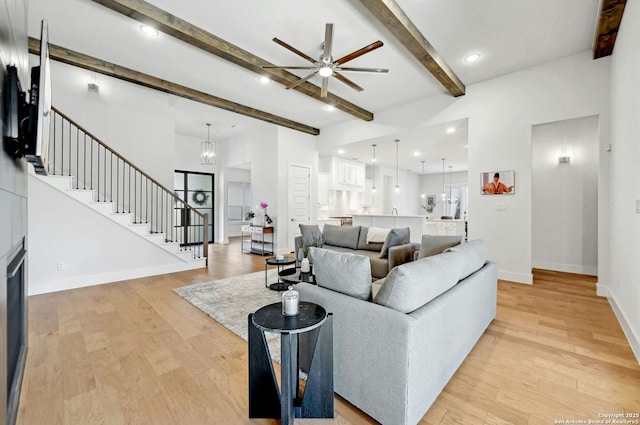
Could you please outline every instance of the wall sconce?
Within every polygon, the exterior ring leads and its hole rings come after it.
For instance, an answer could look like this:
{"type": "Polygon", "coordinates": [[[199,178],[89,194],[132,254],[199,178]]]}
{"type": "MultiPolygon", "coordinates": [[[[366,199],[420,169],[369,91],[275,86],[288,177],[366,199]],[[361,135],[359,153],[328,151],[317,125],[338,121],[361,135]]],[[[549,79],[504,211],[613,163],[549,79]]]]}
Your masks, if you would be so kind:
{"type": "Polygon", "coordinates": [[[561,164],[569,164],[570,162],[570,156],[561,156],[559,157],[558,158],[558,163],[561,164]]]}

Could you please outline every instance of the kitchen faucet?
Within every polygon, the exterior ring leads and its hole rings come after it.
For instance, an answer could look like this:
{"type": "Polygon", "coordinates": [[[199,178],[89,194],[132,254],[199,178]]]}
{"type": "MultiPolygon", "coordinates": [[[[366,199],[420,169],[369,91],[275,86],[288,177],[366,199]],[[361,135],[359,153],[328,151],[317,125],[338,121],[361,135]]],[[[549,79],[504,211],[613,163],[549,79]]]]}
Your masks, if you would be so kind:
{"type": "Polygon", "coordinates": [[[398,215],[398,211],[396,207],[393,207],[392,210],[392,215],[398,215]]]}

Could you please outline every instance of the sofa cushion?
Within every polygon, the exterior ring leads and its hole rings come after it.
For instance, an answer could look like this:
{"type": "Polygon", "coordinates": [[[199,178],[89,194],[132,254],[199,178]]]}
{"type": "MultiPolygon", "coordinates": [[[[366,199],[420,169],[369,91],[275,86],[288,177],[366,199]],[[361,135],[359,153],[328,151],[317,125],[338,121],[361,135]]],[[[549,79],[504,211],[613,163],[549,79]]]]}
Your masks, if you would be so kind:
{"type": "Polygon", "coordinates": [[[349,253],[342,253],[322,248],[310,247],[309,254],[314,266],[314,272],[317,285],[329,289],[349,295],[360,299],[367,300],[371,298],[371,268],[369,258],[365,256],[349,253]]]}
{"type": "Polygon", "coordinates": [[[442,253],[445,249],[461,244],[463,236],[430,235],[422,235],[421,247],[417,258],[419,259],[430,256],[442,253]]]}
{"type": "Polygon", "coordinates": [[[325,224],[323,230],[323,234],[325,238],[325,244],[353,249],[357,249],[360,231],[360,226],[342,226],[325,224]]]}
{"type": "Polygon", "coordinates": [[[379,251],[357,250],[356,251],[352,251],[352,253],[365,256],[369,258],[371,267],[371,274],[373,278],[380,278],[386,276],[389,270],[389,259],[383,259],[379,258],[379,251]]]}
{"type": "Polygon", "coordinates": [[[488,254],[484,241],[480,239],[476,240],[473,240],[463,244],[452,247],[446,249],[445,252],[455,253],[461,256],[463,260],[462,265],[459,270],[458,280],[462,280],[482,267],[486,263],[488,254]]]}
{"type": "Polygon", "coordinates": [[[409,313],[414,311],[454,286],[459,280],[459,269],[463,267],[463,255],[455,252],[448,252],[442,254],[423,258],[415,261],[403,264],[393,268],[386,277],[383,284],[374,299],[375,303],[385,306],[404,313],[409,313]]]}
{"type": "Polygon", "coordinates": [[[388,250],[390,247],[405,244],[410,242],[410,231],[409,226],[405,228],[394,228],[390,230],[385,241],[381,250],[380,258],[387,258],[388,254],[388,250]]]}
{"type": "Polygon", "coordinates": [[[369,244],[367,241],[369,227],[361,226],[357,249],[359,250],[374,251],[380,253],[382,249],[383,243],[385,241],[378,243],[374,242],[369,244]]]}

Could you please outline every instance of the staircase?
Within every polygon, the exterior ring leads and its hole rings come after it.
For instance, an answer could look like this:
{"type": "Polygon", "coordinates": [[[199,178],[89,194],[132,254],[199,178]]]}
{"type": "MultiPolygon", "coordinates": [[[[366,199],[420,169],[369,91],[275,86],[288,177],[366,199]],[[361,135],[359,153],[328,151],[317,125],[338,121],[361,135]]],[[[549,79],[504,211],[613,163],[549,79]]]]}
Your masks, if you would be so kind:
{"type": "Polygon", "coordinates": [[[208,217],[200,213],[140,169],[76,123],[57,109],[52,107],[51,115],[48,156],[44,162],[48,165],[47,176],[35,176],[42,181],[72,198],[174,256],[183,264],[182,270],[207,266],[208,238],[208,231],[208,217]]]}

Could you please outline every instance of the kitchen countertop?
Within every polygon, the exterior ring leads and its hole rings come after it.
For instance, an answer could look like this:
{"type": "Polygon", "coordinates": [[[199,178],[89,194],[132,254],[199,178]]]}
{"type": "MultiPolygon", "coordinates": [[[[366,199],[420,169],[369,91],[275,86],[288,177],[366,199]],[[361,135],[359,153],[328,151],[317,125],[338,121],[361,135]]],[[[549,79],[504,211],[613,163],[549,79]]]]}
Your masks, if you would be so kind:
{"type": "MultiPolygon", "coordinates": [[[[354,214],[353,217],[393,217],[414,218],[423,217],[426,219],[428,215],[405,215],[385,214],[354,214]]],[[[427,221],[442,221],[449,222],[462,221],[466,221],[461,219],[439,219],[433,218],[435,219],[427,219],[427,221]]]]}

